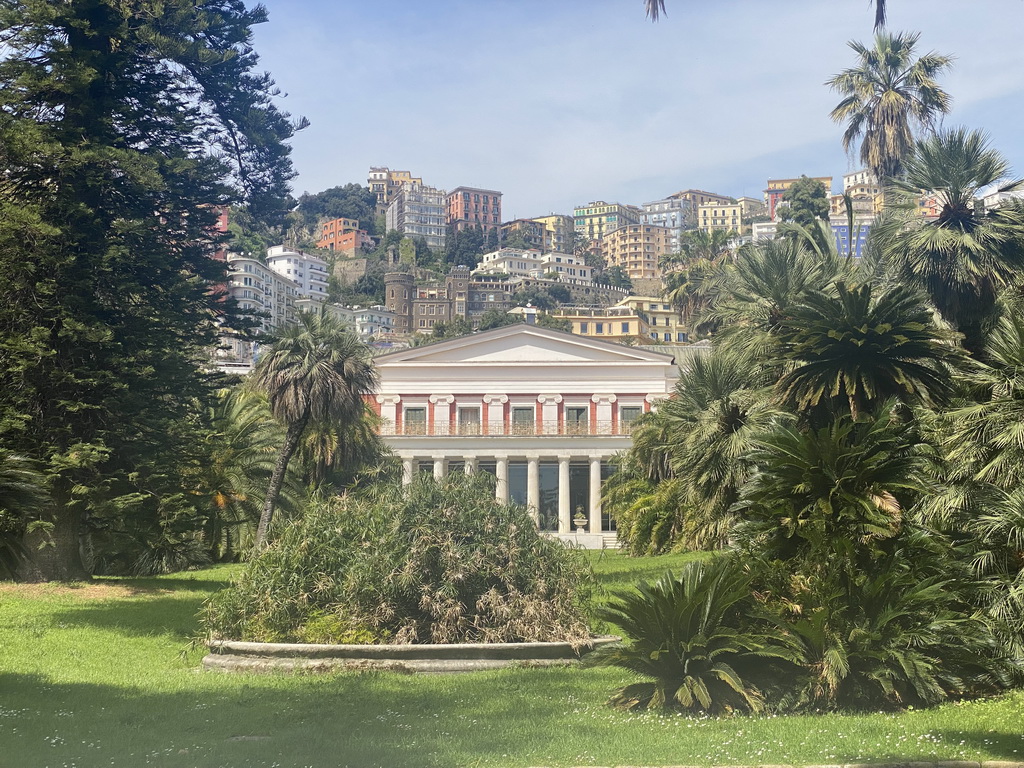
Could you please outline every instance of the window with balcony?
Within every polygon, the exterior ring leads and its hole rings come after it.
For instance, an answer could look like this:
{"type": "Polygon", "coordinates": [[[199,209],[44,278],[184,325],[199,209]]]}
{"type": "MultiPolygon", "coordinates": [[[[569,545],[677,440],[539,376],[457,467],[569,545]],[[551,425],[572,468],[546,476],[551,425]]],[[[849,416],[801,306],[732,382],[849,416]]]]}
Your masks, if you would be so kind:
{"type": "Polygon", "coordinates": [[[565,408],[565,429],[567,434],[587,434],[589,426],[589,408],[585,406],[569,406],[565,408]]]}
{"type": "Polygon", "coordinates": [[[535,412],[532,406],[526,407],[513,407],[511,410],[512,421],[511,425],[512,429],[512,434],[523,435],[533,434],[535,431],[535,412]]]}
{"type": "Polygon", "coordinates": [[[481,433],[481,419],[479,407],[459,407],[457,416],[458,420],[458,433],[464,435],[477,435],[481,433]]]}
{"type": "Polygon", "coordinates": [[[403,414],[404,428],[403,433],[409,435],[422,435],[426,434],[426,407],[406,407],[403,414]]]}

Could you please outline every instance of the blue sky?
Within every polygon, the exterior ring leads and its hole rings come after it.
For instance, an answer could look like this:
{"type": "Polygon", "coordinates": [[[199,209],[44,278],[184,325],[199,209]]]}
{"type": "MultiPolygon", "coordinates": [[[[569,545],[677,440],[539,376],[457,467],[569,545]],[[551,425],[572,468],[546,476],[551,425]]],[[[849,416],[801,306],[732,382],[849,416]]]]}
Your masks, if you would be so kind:
{"type": "MultiPolygon", "coordinates": [[[[437,187],[476,186],[502,190],[504,219],[571,212],[572,207],[596,199],[639,204],[691,187],[733,195],[760,196],[767,178],[840,175],[856,168],[840,148],[841,128],[827,117],[839,98],[822,83],[854,61],[846,41],[871,39],[874,10],[868,0],[667,0],[667,15],[655,25],[645,18],[641,0],[264,0],[271,20],[256,29],[256,48],[284,93],[281,107],[312,122],[292,140],[296,195],[351,182],[365,183],[370,164],[411,171],[437,187]]],[[[889,29],[920,31],[919,49],[956,56],[955,66],[940,81],[953,97],[953,110],[944,123],[985,129],[1019,174],[1024,176],[1024,0],[889,0],[889,29]]]]}

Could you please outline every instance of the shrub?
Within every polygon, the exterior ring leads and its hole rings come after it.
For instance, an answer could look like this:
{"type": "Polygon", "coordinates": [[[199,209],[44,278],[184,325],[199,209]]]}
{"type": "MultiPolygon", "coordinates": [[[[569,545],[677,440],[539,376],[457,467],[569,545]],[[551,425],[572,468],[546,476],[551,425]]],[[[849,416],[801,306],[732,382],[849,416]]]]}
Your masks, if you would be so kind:
{"type": "Polygon", "coordinates": [[[794,655],[792,651],[743,626],[742,616],[753,606],[749,577],[734,558],[721,557],[709,562],[688,563],[677,579],[669,572],[653,585],[641,582],[635,592],[622,595],[610,604],[597,608],[599,617],[620,626],[630,642],[601,648],[586,657],[587,665],[618,666],[654,679],[624,686],[610,700],[611,705],[631,710],[664,707],[712,713],[762,709],[762,698],[751,676],[765,673],[769,660],[784,663],[794,655]]]}
{"type": "Polygon", "coordinates": [[[214,636],[260,641],[373,642],[422,643],[558,641],[582,644],[590,636],[583,611],[592,577],[581,555],[540,534],[522,507],[497,503],[488,478],[454,475],[439,483],[430,477],[418,477],[410,486],[384,485],[375,492],[314,503],[300,519],[280,524],[273,542],[246,564],[235,585],[213,597],[205,609],[205,627],[214,636]]]}

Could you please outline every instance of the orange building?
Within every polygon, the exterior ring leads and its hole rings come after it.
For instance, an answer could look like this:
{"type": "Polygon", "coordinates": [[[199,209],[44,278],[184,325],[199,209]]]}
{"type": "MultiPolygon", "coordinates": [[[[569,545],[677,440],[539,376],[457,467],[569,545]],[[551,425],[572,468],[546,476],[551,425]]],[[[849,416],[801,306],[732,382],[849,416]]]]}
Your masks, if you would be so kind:
{"type": "Polygon", "coordinates": [[[316,243],[317,248],[339,251],[348,251],[353,253],[360,249],[373,249],[374,242],[367,232],[359,228],[359,220],[339,218],[323,223],[320,239],[316,243]]]}
{"type": "Polygon", "coordinates": [[[501,191],[467,187],[458,187],[448,193],[446,200],[447,205],[446,224],[453,227],[456,232],[478,225],[486,232],[492,229],[498,229],[501,223],[501,191]]]}

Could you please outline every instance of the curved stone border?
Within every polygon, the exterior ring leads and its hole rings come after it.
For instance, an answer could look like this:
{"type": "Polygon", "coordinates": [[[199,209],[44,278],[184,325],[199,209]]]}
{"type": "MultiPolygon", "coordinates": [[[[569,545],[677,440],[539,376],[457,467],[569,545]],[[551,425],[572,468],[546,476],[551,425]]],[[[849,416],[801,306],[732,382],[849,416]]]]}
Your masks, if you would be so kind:
{"type": "Polygon", "coordinates": [[[201,662],[206,669],[243,672],[298,671],[315,673],[346,669],[370,669],[414,673],[460,672],[499,668],[512,665],[527,666],[555,666],[572,664],[582,656],[600,646],[618,642],[619,638],[611,636],[594,637],[589,644],[578,648],[563,642],[442,644],[339,645],[284,643],[264,643],[218,640],[209,643],[210,652],[201,662]]]}

